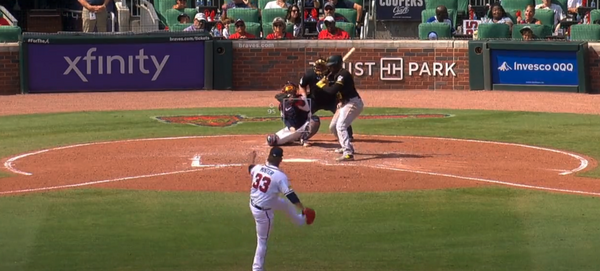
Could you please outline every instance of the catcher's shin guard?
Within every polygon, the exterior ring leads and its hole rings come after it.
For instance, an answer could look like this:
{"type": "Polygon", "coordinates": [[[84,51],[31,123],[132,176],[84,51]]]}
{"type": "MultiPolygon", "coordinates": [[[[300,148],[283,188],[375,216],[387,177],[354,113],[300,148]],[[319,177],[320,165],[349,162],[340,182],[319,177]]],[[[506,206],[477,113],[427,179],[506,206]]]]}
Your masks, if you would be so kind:
{"type": "Polygon", "coordinates": [[[317,116],[314,115],[310,118],[306,133],[306,138],[304,139],[309,139],[313,137],[318,131],[320,127],[320,118],[317,116]]]}
{"type": "Polygon", "coordinates": [[[271,134],[267,136],[267,144],[270,146],[276,146],[277,144],[278,139],[277,135],[273,134],[271,134]]]}

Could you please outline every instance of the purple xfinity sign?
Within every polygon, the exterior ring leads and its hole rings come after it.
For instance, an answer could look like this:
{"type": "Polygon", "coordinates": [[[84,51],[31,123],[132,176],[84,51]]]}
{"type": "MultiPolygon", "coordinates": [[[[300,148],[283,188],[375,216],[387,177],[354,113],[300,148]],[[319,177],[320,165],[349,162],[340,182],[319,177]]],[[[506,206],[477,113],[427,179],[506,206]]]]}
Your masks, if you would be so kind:
{"type": "Polygon", "coordinates": [[[204,88],[205,50],[204,40],[193,42],[178,42],[111,44],[28,44],[28,88],[30,93],[60,92],[118,91],[123,90],[161,90],[200,89],[204,88]]]}

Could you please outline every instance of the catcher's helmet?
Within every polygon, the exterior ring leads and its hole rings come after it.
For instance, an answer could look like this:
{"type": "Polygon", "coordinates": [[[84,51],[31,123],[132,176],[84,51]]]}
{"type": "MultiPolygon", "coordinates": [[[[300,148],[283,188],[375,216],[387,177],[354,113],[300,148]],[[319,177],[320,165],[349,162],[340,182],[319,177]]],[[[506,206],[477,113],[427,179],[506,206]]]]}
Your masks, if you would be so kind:
{"type": "Polygon", "coordinates": [[[319,76],[323,76],[328,70],[326,63],[327,63],[327,60],[321,57],[316,60],[313,66],[314,72],[319,76]]]}
{"type": "Polygon", "coordinates": [[[293,83],[288,81],[283,87],[281,92],[294,95],[297,93],[298,89],[298,85],[297,85],[293,83]]]}
{"type": "Polygon", "coordinates": [[[277,135],[273,134],[271,134],[267,136],[267,142],[269,146],[276,146],[277,144],[277,135]]]}

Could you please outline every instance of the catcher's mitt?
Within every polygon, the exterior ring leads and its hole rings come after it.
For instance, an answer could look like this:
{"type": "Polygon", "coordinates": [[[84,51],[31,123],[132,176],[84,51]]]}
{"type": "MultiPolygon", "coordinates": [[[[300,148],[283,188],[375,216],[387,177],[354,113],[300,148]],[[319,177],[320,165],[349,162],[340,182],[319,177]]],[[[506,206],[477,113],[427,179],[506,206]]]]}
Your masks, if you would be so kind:
{"type": "Polygon", "coordinates": [[[302,211],[302,213],[305,217],[306,221],[306,224],[309,225],[313,224],[314,220],[316,216],[316,212],[312,209],[307,207],[302,211]]]}

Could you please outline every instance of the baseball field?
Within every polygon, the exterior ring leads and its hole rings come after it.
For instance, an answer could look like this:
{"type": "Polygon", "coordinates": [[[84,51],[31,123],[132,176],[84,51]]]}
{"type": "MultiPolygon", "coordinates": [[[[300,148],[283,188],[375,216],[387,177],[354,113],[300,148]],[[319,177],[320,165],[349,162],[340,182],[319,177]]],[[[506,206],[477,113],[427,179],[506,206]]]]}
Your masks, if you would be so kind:
{"type": "MultiPolygon", "coordinates": [[[[313,225],[297,228],[282,214],[276,213],[274,229],[268,241],[267,270],[361,270],[598,270],[600,243],[600,171],[596,165],[600,155],[600,95],[529,92],[421,91],[360,91],[366,105],[362,117],[354,122],[356,161],[336,163],[336,142],[327,130],[329,113],[318,112],[323,122],[312,147],[286,146],[282,167],[303,203],[317,212],[313,225]]],[[[250,152],[256,150],[261,163],[268,151],[264,136],[283,128],[273,109],[275,91],[218,92],[214,91],[178,91],[174,92],[148,92],[15,95],[0,97],[0,270],[162,270],[250,270],[256,244],[255,224],[248,205],[251,182],[247,173],[250,152]]]]}

